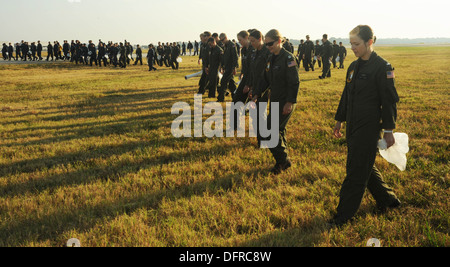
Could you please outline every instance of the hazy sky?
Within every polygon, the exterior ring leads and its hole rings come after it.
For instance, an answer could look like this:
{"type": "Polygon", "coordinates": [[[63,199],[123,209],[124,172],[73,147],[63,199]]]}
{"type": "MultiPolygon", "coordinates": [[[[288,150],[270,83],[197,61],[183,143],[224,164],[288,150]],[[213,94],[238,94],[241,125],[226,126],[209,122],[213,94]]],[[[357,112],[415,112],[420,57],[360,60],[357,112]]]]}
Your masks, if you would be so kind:
{"type": "Polygon", "coordinates": [[[78,39],[84,42],[88,40],[119,41],[126,39],[134,44],[145,44],[161,41],[185,41],[197,39],[200,32],[206,31],[227,33],[229,37],[235,38],[237,33],[242,29],[256,28],[265,33],[271,29],[276,28],[285,36],[292,39],[303,39],[307,33],[314,39],[319,39],[324,32],[331,37],[347,37],[349,32],[358,24],[368,24],[373,28],[378,39],[391,38],[450,37],[450,24],[449,19],[450,1],[446,0],[310,0],[208,0],[80,0],[1,0],[0,33],[0,41],[40,40],[45,42],[51,40],[78,39]]]}

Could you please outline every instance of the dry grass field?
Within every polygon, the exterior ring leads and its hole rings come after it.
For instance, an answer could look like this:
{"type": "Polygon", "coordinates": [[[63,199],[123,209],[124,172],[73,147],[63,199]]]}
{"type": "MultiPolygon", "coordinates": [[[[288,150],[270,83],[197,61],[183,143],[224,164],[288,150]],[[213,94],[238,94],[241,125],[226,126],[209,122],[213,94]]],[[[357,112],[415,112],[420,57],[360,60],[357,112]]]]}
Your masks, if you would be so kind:
{"type": "MultiPolygon", "coordinates": [[[[78,238],[83,246],[149,246],[153,247],[254,246],[315,246],[319,247],[364,246],[371,237],[379,238],[382,246],[396,247],[449,246],[450,218],[449,192],[450,96],[450,46],[428,47],[375,47],[376,51],[395,67],[397,88],[400,98],[397,132],[406,132],[410,138],[407,171],[401,172],[378,155],[376,164],[403,203],[401,208],[380,215],[375,213],[375,202],[368,191],[354,220],[340,228],[327,229],[326,222],[335,213],[341,184],[345,176],[346,141],[332,138],[334,116],[345,82],[346,70],[332,69],[332,79],[318,80],[319,71],[311,72],[300,71],[301,82],[297,108],[287,128],[292,168],[276,177],[269,172],[275,163],[269,151],[256,148],[256,138],[174,138],[171,133],[171,123],[178,116],[170,114],[173,103],[184,101],[193,106],[198,78],[186,81],[183,76],[199,71],[196,57],[184,57],[179,70],[160,67],[157,72],[148,72],[147,66],[131,66],[126,69],[100,68],[63,63],[24,65],[0,65],[0,246],[64,246],[69,238],[78,238]]],[[[349,49],[346,68],[355,58],[349,49]]],[[[204,97],[204,102],[215,101],[204,97]]]]}

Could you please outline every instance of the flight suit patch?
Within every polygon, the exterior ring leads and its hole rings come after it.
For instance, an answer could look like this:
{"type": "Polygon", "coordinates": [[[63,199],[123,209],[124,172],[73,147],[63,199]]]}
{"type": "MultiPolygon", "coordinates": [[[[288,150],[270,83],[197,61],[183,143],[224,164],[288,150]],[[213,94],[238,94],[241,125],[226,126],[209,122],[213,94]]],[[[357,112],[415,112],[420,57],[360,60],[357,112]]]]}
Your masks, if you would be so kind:
{"type": "Polygon", "coordinates": [[[354,70],[352,71],[351,71],[347,79],[347,83],[351,83],[353,79],[354,74],[354,70]]]}

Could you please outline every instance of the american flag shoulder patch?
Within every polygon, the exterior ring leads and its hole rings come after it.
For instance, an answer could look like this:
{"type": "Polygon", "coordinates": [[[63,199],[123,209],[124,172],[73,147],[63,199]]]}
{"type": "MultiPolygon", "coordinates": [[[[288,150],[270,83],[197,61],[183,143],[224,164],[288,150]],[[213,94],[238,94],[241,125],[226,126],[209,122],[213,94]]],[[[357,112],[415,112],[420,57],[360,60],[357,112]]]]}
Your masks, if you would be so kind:
{"type": "Polygon", "coordinates": [[[387,78],[390,79],[394,79],[395,78],[395,74],[394,71],[387,71],[387,78]]]}
{"type": "Polygon", "coordinates": [[[297,66],[297,64],[295,60],[293,61],[292,61],[288,63],[288,67],[293,67],[297,66]]]}

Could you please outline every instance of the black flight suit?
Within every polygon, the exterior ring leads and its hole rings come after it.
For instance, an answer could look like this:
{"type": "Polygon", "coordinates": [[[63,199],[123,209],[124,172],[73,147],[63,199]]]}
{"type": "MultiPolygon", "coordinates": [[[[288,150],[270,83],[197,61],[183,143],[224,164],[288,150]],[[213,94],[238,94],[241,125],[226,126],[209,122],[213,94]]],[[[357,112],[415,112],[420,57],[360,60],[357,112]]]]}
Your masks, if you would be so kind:
{"type": "Polygon", "coordinates": [[[312,63],[312,61],[314,53],[314,46],[313,42],[309,40],[310,41],[306,40],[304,44],[304,57],[303,61],[306,72],[307,70],[308,72],[310,67],[314,72],[314,66],[312,63]]]}
{"type": "Polygon", "coordinates": [[[35,44],[33,43],[31,44],[32,60],[35,61],[37,60],[35,59],[39,59],[36,57],[37,48],[35,44]]]}
{"type": "Polygon", "coordinates": [[[339,49],[339,54],[340,62],[339,69],[344,68],[344,60],[347,55],[347,51],[345,47],[344,46],[340,46],[339,49]]]}
{"type": "MultiPolygon", "coordinates": [[[[278,55],[271,54],[268,59],[265,72],[263,77],[260,81],[256,91],[255,95],[260,96],[266,89],[270,88],[270,101],[271,105],[277,102],[279,103],[279,116],[278,120],[279,126],[279,130],[278,145],[274,148],[269,148],[276,161],[277,165],[284,164],[289,160],[287,152],[286,126],[295,109],[300,82],[298,72],[298,67],[296,63],[294,55],[282,48],[280,54],[278,55]],[[292,113],[283,116],[283,111],[284,107],[287,102],[293,103],[292,113]]],[[[269,111],[267,123],[268,123],[268,127],[272,127],[271,111],[269,111]]]]}
{"type": "Polygon", "coordinates": [[[106,68],[107,64],[107,60],[105,56],[106,54],[106,50],[105,46],[99,46],[98,49],[98,63],[101,68],[102,60],[104,65],[106,68]]]}
{"type": "Polygon", "coordinates": [[[44,59],[42,57],[42,52],[43,48],[41,43],[38,43],[37,48],[37,56],[39,60],[40,60],[44,59]]]}
{"type": "Polygon", "coordinates": [[[96,67],[97,65],[97,54],[96,47],[94,43],[90,43],[88,46],[88,49],[91,55],[90,56],[90,66],[93,66],[93,64],[91,63],[95,62],[96,67]]]}
{"type": "Polygon", "coordinates": [[[81,48],[81,52],[83,59],[84,64],[87,65],[89,63],[88,60],[88,56],[89,52],[88,48],[84,43],[83,46],[81,48]]]}
{"type": "Polygon", "coordinates": [[[247,85],[251,88],[253,95],[258,95],[258,100],[256,104],[257,109],[258,119],[256,126],[257,132],[258,148],[260,145],[261,139],[262,139],[260,134],[259,127],[259,123],[264,120],[265,114],[259,114],[259,107],[261,103],[267,104],[270,90],[268,89],[264,91],[257,93],[257,87],[260,80],[265,78],[264,77],[267,66],[267,64],[270,54],[270,52],[264,44],[261,50],[255,50],[251,56],[250,63],[250,70],[249,77],[247,81],[247,85]]]}
{"type": "Polygon", "coordinates": [[[53,47],[55,59],[56,62],[59,58],[59,45],[56,43],[54,43],[53,47]]]}
{"type": "Polygon", "coordinates": [[[304,52],[304,43],[300,43],[298,47],[297,54],[298,54],[297,65],[300,67],[302,60],[303,62],[303,66],[305,65],[304,62],[303,58],[304,52]]]}
{"type": "Polygon", "coordinates": [[[337,44],[333,44],[333,56],[332,60],[333,64],[333,68],[336,68],[336,59],[339,53],[339,45],[337,44]]]}
{"type": "Polygon", "coordinates": [[[22,46],[22,52],[24,57],[24,61],[27,61],[27,57],[30,57],[30,61],[31,59],[31,58],[28,53],[29,51],[29,47],[25,42],[22,46]]]}
{"type": "Polygon", "coordinates": [[[171,60],[170,56],[172,52],[172,48],[169,46],[165,46],[164,49],[164,63],[166,67],[170,67],[171,65],[171,60]]]}
{"type": "Polygon", "coordinates": [[[161,44],[160,46],[158,46],[156,51],[157,53],[157,57],[156,55],[157,61],[159,66],[161,67],[163,66],[164,52],[164,48],[161,44]],[[159,56],[159,60],[158,58],[159,56]]]}
{"type": "Polygon", "coordinates": [[[147,60],[149,68],[149,72],[150,71],[158,70],[154,67],[153,68],[154,59],[156,56],[156,51],[153,49],[149,49],[147,56],[147,60]]]}
{"type": "Polygon", "coordinates": [[[20,44],[16,44],[16,61],[18,61],[19,57],[22,58],[21,52],[21,48],[20,44]]]}
{"type": "Polygon", "coordinates": [[[199,56],[199,60],[203,61],[202,62],[202,73],[201,77],[199,81],[199,87],[198,94],[204,94],[209,81],[208,76],[205,70],[208,66],[207,64],[209,59],[209,52],[210,48],[209,45],[205,44],[202,43],[201,46],[199,56]]]}
{"type": "Polygon", "coordinates": [[[136,60],[134,64],[135,65],[137,65],[140,60],[140,65],[143,65],[142,56],[142,50],[139,46],[136,50],[136,60]]]}
{"type": "Polygon", "coordinates": [[[65,42],[63,45],[63,59],[65,60],[69,60],[69,57],[71,56],[68,55],[70,50],[70,46],[69,43],[65,42]]]}
{"type": "Polygon", "coordinates": [[[323,66],[322,78],[331,77],[331,67],[330,58],[334,57],[333,56],[333,48],[331,43],[328,40],[323,44],[322,49],[322,54],[321,54],[323,66]]]}
{"type": "Polygon", "coordinates": [[[124,45],[120,45],[119,48],[120,53],[119,62],[119,66],[122,68],[126,68],[127,62],[127,56],[126,47],[124,45]]]}
{"type": "Polygon", "coordinates": [[[177,59],[180,55],[180,48],[177,46],[173,46],[171,50],[171,64],[172,69],[177,69],[179,68],[179,64],[177,60],[177,59]]]}
{"type": "Polygon", "coordinates": [[[313,62],[313,65],[314,67],[317,60],[319,68],[321,67],[321,62],[320,55],[321,57],[322,46],[317,44],[316,44],[314,49],[315,53],[314,52],[315,58],[313,62]]]}
{"type": "Polygon", "coordinates": [[[209,91],[208,97],[213,98],[215,97],[218,81],[218,72],[222,63],[223,51],[218,44],[214,48],[210,48],[209,51],[209,55],[206,64],[209,70],[208,75],[208,82],[209,82],[207,87],[209,91]]]}
{"type": "Polygon", "coordinates": [[[3,44],[2,51],[2,56],[5,61],[6,59],[7,61],[8,57],[6,53],[8,52],[8,48],[6,44],[3,44]]]}
{"type": "MultiPolygon", "coordinates": [[[[248,78],[249,80],[250,68],[250,64],[251,56],[254,52],[255,49],[250,45],[248,48],[244,46],[241,50],[241,67],[242,65],[241,74],[241,79],[238,87],[233,94],[233,98],[232,100],[235,104],[239,102],[241,102],[245,104],[247,99],[248,99],[248,92],[246,93],[243,92],[244,88],[247,84],[248,78]]],[[[234,129],[237,130],[237,125],[238,127],[237,120],[237,112],[235,112],[234,117],[234,129]]]]}
{"type": "Polygon", "coordinates": [[[53,52],[53,47],[50,42],[47,47],[47,62],[51,56],[53,62],[54,59],[53,52]]]}
{"type": "Polygon", "coordinates": [[[228,87],[233,95],[236,89],[236,84],[233,78],[234,78],[233,70],[238,69],[238,58],[237,54],[236,45],[232,41],[228,41],[224,46],[225,47],[224,52],[222,59],[223,61],[222,65],[224,70],[223,76],[220,82],[219,92],[218,97],[218,101],[223,102],[225,97],[225,93],[228,87]]]}
{"type": "Polygon", "coordinates": [[[342,185],[339,204],[335,218],[336,222],[343,223],[352,218],[359,208],[366,186],[380,207],[388,207],[398,200],[396,196],[383,180],[382,176],[374,164],[377,151],[377,146],[381,129],[394,129],[396,125],[398,97],[393,78],[389,76],[393,71],[392,66],[374,52],[368,61],[358,59],[351,64],[347,72],[347,79],[345,88],[343,92],[335,118],[338,121],[347,123],[346,134],[348,150],[347,165],[347,175],[342,185]]]}
{"type": "Polygon", "coordinates": [[[8,56],[10,62],[14,57],[13,58],[14,47],[11,45],[9,45],[8,50],[8,56]]]}

